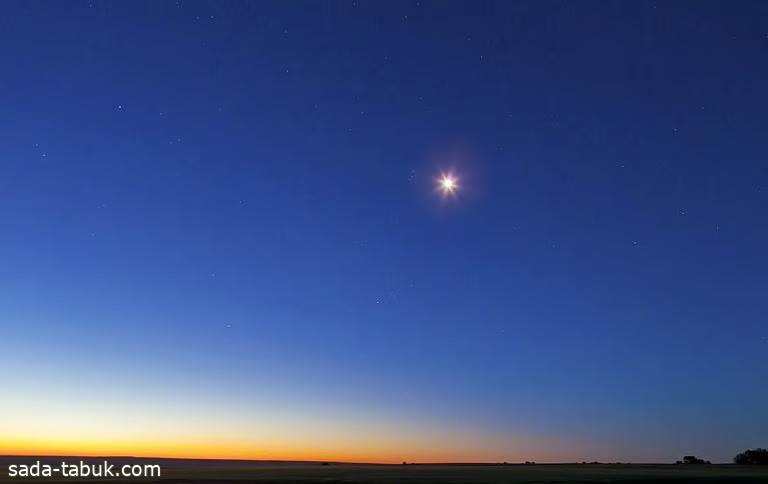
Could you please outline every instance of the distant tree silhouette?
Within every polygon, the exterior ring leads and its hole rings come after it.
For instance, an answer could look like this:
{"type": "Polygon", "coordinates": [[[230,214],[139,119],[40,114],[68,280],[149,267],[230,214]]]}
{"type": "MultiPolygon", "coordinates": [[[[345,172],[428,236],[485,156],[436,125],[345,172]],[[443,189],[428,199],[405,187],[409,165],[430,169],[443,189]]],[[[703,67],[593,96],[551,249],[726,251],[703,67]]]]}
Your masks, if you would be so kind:
{"type": "Polygon", "coordinates": [[[682,463],[685,464],[711,464],[711,462],[700,459],[692,455],[687,455],[689,456],[684,456],[682,463]]]}
{"type": "Polygon", "coordinates": [[[524,465],[535,465],[535,462],[531,461],[526,461],[525,460],[524,465]]]}
{"type": "Polygon", "coordinates": [[[758,448],[757,449],[747,450],[735,456],[734,461],[735,464],[746,465],[768,465],[768,449],[758,448]]]}

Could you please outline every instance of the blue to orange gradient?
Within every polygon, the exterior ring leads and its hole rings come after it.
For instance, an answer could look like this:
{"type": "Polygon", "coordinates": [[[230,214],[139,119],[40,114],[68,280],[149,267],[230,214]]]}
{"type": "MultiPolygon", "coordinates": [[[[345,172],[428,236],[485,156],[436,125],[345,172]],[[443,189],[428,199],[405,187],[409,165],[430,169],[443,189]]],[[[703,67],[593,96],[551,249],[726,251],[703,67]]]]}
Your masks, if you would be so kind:
{"type": "Polygon", "coordinates": [[[766,2],[590,2],[483,1],[177,2],[95,0],[4,3],[0,24],[0,454],[66,454],[384,462],[469,461],[593,461],[672,462],[688,454],[722,463],[743,449],[765,445],[768,388],[765,382],[768,242],[764,124],[767,77],[766,2]]]}

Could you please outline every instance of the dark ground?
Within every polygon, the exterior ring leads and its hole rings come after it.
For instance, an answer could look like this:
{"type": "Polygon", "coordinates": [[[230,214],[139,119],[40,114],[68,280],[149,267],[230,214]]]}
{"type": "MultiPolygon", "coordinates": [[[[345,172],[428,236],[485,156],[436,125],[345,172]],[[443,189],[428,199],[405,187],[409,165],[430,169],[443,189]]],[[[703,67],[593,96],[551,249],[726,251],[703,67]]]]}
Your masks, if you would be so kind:
{"type": "MultiPolygon", "coordinates": [[[[691,465],[687,466],[648,464],[559,464],[519,465],[458,465],[430,464],[408,465],[368,465],[338,464],[322,465],[315,463],[153,459],[109,458],[111,464],[159,464],[163,472],[160,478],[107,479],[110,482],[200,484],[290,483],[294,484],[305,483],[344,484],[359,483],[463,483],[539,483],[618,483],[647,484],[674,483],[679,484],[718,483],[751,484],[768,483],[768,467],[724,465],[691,465]]],[[[1,457],[2,471],[0,482],[97,482],[97,479],[52,477],[48,478],[12,478],[8,476],[8,464],[34,463],[38,458],[1,457]]],[[[78,462],[81,458],[39,458],[41,463],[59,464],[63,459],[70,463],[78,462]]],[[[86,462],[100,462],[105,459],[86,459],[86,462]]]]}

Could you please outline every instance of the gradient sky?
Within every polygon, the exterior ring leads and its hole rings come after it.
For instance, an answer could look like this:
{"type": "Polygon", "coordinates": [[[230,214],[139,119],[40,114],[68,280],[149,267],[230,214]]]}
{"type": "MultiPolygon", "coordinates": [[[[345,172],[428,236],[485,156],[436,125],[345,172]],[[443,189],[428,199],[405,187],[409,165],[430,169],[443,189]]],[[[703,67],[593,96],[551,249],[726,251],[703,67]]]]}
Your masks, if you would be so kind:
{"type": "Polygon", "coordinates": [[[473,460],[478,461],[673,461],[688,453],[723,462],[747,447],[766,446],[768,394],[764,368],[768,354],[768,138],[768,3],[759,1],[471,2],[440,1],[238,2],[82,1],[3,2],[0,30],[0,454],[90,454],[385,461],[473,460]],[[461,186],[453,198],[434,191],[440,172],[454,172],[461,186]]]}

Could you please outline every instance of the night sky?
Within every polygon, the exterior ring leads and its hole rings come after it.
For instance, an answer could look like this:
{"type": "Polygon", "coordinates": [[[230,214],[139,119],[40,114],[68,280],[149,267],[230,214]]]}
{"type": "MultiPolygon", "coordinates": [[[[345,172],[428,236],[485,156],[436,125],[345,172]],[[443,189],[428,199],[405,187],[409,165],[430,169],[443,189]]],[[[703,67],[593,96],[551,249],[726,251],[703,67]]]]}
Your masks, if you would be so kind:
{"type": "Polygon", "coordinates": [[[766,444],[768,328],[768,136],[768,3],[759,1],[293,1],[5,1],[0,7],[0,431],[0,454],[95,454],[372,461],[674,461],[687,454],[724,462],[743,449],[766,444]]]}

